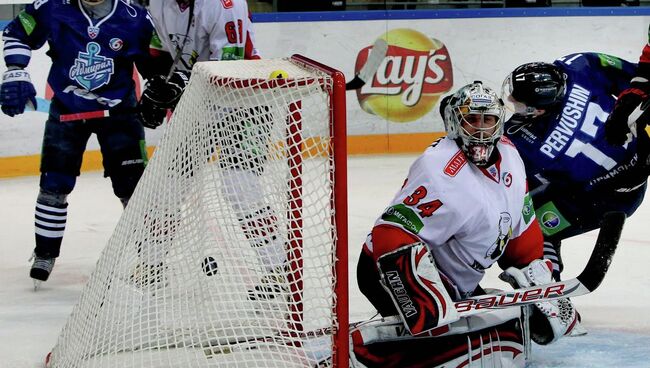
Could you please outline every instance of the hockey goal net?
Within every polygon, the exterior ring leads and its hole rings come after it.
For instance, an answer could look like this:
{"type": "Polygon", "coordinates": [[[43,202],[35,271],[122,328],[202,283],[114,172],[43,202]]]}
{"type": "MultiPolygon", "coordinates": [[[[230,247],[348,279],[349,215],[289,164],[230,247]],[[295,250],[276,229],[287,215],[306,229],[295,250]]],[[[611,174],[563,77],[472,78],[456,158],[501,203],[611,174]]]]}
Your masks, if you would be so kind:
{"type": "Polygon", "coordinates": [[[347,366],[348,342],[347,295],[347,251],[345,81],[342,73],[296,54],[292,58],[243,61],[197,62],[188,86],[136,190],[102,254],[93,273],[48,359],[50,368],[108,367],[277,367],[347,366]],[[282,70],[286,78],[269,79],[271,73],[282,70]]]}

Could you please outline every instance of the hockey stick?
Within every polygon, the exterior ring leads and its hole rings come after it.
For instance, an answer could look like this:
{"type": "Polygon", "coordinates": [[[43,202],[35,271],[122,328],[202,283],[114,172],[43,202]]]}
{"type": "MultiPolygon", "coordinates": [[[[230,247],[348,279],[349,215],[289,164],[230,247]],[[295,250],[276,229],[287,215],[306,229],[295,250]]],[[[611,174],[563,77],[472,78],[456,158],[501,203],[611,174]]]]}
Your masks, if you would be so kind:
{"type": "Polygon", "coordinates": [[[497,309],[522,306],[530,304],[585,295],[595,290],[602,282],[607,272],[621,235],[626,216],[624,212],[609,212],[604,215],[594,248],[586,265],[580,275],[572,279],[517,289],[510,291],[487,294],[466,299],[453,303],[461,318],[479,313],[487,309],[497,309]]]}
{"type": "Polygon", "coordinates": [[[346,84],[346,90],[356,90],[362,87],[373,78],[383,60],[387,54],[388,46],[387,42],[382,38],[376,40],[372,47],[366,62],[358,74],[356,74],[354,78],[346,84]]]}

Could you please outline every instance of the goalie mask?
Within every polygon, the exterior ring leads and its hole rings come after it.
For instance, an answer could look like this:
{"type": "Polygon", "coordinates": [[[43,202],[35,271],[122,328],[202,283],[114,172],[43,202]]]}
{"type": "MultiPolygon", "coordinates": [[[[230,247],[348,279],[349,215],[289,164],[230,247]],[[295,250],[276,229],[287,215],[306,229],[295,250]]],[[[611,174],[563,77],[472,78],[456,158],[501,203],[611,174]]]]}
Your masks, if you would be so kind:
{"type": "Polygon", "coordinates": [[[479,166],[487,165],[495,147],[503,133],[503,122],[505,114],[503,103],[494,91],[488,87],[483,86],[482,82],[476,80],[474,83],[464,86],[448,99],[444,110],[443,119],[448,137],[455,140],[470,161],[479,166]]]}
{"type": "Polygon", "coordinates": [[[566,91],[566,75],[562,72],[560,68],[553,64],[541,62],[534,62],[521,65],[514,70],[505,80],[502,87],[502,98],[507,108],[517,115],[529,117],[538,116],[552,109],[562,102],[566,91]]]}

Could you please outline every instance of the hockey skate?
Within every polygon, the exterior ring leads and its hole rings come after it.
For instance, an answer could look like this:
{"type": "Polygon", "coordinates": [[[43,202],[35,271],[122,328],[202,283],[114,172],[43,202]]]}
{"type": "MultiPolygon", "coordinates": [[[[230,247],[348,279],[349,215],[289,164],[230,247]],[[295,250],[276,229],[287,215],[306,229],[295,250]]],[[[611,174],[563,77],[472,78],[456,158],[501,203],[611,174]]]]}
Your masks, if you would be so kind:
{"type": "Polygon", "coordinates": [[[153,265],[142,263],[137,264],[130,277],[131,281],[137,288],[142,289],[149,287],[159,288],[165,285],[164,268],[163,262],[153,265]]]}
{"type": "Polygon", "coordinates": [[[53,269],[55,262],[55,258],[43,257],[38,256],[35,254],[33,254],[29,261],[33,260],[33,262],[30,271],[30,276],[33,280],[34,284],[34,289],[38,290],[42,282],[47,281],[53,269]]]}
{"type": "Polygon", "coordinates": [[[286,270],[284,266],[279,266],[271,271],[267,271],[268,273],[262,277],[258,285],[248,291],[248,298],[251,300],[276,300],[284,298],[286,300],[290,294],[290,289],[286,270]]]}

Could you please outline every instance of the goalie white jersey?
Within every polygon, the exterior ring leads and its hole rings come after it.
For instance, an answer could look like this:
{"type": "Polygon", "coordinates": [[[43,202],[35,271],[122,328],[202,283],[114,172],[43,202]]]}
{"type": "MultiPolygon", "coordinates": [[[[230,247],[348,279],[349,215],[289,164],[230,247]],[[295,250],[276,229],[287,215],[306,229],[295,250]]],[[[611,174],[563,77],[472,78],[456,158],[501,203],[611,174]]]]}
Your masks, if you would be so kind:
{"type": "Polygon", "coordinates": [[[171,54],[172,58],[176,57],[177,50],[182,48],[182,54],[176,68],[189,71],[197,61],[220,60],[259,59],[258,52],[254,45],[254,38],[247,4],[245,0],[194,0],[194,9],[186,8],[180,8],[176,0],[156,0],[150,2],[149,11],[159,35],[161,45],[152,44],[151,48],[158,48],[171,54]],[[191,22],[189,29],[190,13],[192,13],[191,22]]]}
{"type": "MultiPolygon", "coordinates": [[[[468,295],[474,291],[485,272],[503,253],[510,239],[518,237],[536,220],[527,187],[523,162],[513,145],[504,136],[497,145],[500,157],[493,165],[482,168],[470,163],[454,141],[444,137],[427,149],[412,165],[404,185],[375,224],[396,226],[417,236],[428,245],[440,272],[454,283],[459,292],[458,298],[468,295]]],[[[366,244],[372,252],[372,239],[368,239],[366,244]]]]}

